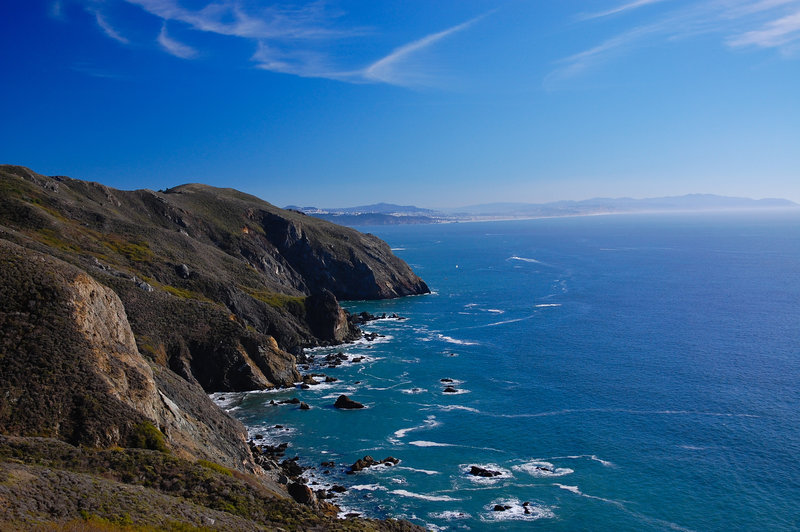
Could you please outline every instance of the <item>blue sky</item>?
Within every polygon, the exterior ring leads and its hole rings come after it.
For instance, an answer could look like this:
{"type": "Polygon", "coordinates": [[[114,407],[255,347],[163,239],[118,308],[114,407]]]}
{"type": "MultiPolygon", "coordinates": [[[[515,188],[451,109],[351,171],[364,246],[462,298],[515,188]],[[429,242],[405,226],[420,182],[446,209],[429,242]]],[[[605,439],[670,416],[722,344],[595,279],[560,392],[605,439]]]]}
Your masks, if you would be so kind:
{"type": "Polygon", "coordinates": [[[384,201],[430,207],[446,207],[497,201],[539,202],[606,196],[652,197],[696,192],[800,200],[800,0],[494,0],[331,1],[283,3],[247,0],[11,0],[0,3],[0,162],[26,165],[41,173],[67,175],[120,188],[164,188],[191,181],[242,189],[278,205],[349,206],[384,201]]]}

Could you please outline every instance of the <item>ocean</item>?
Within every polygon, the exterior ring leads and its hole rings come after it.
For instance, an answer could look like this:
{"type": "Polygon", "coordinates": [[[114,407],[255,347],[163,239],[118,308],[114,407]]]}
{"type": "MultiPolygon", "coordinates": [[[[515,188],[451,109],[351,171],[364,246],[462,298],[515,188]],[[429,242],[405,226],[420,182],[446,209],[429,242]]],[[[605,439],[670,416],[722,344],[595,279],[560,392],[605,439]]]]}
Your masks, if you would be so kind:
{"type": "Polygon", "coordinates": [[[314,489],[340,484],[348,488],[335,502],[346,512],[381,518],[401,517],[436,530],[797,530],[800,526],[800,216],[797,212],[601,216],[481,223],[371,227],[365,229],[384,239],[431,287],[433,294],[387,301],[343,302],[350,312],[395,313],[407,319],[374,321],[362,328],[385,336],[374,341],[309,351],[317,362],[308,372],[323,372],[339,380],[302,389],[211,396],[268,443],[289,442],[287,457],[298,455],[314,489]],[[363,456],[399,458],[399,465],[375,467],[347,476],[346,468],[363,456]],[[340,411],[331,406],[341,393],[367,405],[364,410],[340,411]],[[327,368],[323,357],[341,351],[350,359],[339,367],[327,368]],[[311,410],[269,403],[294,397],[310,404],[311,410]],[[500,473],[488,478],[468,474],[472,465],[500,473]]]}

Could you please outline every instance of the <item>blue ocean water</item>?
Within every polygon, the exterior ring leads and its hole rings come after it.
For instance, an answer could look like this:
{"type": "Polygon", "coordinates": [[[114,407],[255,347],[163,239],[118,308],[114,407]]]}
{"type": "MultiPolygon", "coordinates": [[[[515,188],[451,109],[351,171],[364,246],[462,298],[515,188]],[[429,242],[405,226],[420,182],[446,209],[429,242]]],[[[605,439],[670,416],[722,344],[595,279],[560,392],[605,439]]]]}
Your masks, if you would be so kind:
{"type": "Polygon", "coordinates": [[[224,395],[220,403],[267,441],[289,441],[289,456],[299,455],[315,488],[338,483],[349,488],[336,504],[371,517],[402,517],[435,529],[514,530],[535,527],[557,530],[797,530],[800,526],[800,217],[797,213],[605,216],[502,222],[368,228],[386,241],[430,284],[434,294],[380,302],[346,302],[351,312],[398,313],[408,319],[372,322],[363,329],[386,335],[378,341],[313,352],[318,360],[338,350],[365,359],[335,368],[310,368],[340,379],[311,389],[224,395]],[[345,475],[346,467],[365,455],[400,458],[400,464],[345,475]],[[331,406],[342,392],[367,405],[365,410],[339,411],[331,406]],[[268,401],[297,397],[313,406],[308,412],[268,401]],[[483,479],[466,473],[473,464],[502,473],[483,479]],[[321,461],[336,461],[335,468],[320,467],[321,461]],[[492,510],[496,504],[511,507],[501,512],[492,510]],[[459,392],[444,393],[448,383],[459,392]]]}

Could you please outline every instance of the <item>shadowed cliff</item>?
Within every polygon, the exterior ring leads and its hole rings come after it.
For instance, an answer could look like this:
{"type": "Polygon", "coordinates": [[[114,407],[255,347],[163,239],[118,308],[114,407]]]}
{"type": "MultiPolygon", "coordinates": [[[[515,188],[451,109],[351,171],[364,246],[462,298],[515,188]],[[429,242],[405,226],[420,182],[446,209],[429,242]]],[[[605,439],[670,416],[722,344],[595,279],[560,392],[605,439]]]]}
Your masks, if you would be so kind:
{"type": "Polygon", "coordinates": [[[299,347],[332,344],[357,338],[361,332],[348,323],[336,299],[375,299],[427,293],[429,288],[380,239],[295,212],[283,210],[242,192],[194,184],[176,187],[165,192],[116,190],[99,184],[62,177],[45,177],[20,166],[0,166],[0,237],[76,265],[99,282],[113,289],[123,302],[139,350],[157,362],[209,391],[243,390],[291,384],[299,378],[290,352],[299,347]]]}
{"type": "Polygon", "coordinates": [[[287,219],[271,205],[235,191],[192,185],[161,194],[148,191],[121,192],[93,183],[41,176],[25,168],[2,166],[0,170],[0,375],[0,529],[151,530],[416,530],[405,521],[335,520],[336,507],[315,497],[293,470],[254,457],[243,426],[212,403],[206,392],[291,385],[300,379],[291,348],[342,342],[361,335],[338,304],[337,297],[396,297],[428,289],[379,239],[289,213],[287,219]],[[300,499],[288,487],[299,486],[300,499]]]}

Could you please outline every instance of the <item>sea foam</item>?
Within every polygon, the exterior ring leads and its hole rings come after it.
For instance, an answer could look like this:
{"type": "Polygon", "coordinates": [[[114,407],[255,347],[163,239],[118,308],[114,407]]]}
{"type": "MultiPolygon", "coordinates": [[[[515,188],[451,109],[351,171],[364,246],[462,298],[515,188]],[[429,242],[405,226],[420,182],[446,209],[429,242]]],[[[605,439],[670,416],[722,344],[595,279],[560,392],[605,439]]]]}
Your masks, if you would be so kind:
{"type": "Polygon", "coordinates": [[[461,500],[449,496],[443,495],[439,495],[421,494],[410,492],[406,490],[394,490],[389,493],[397,495],[413,498],[421,499],[431,501],[457,501],[461,500]]]}

